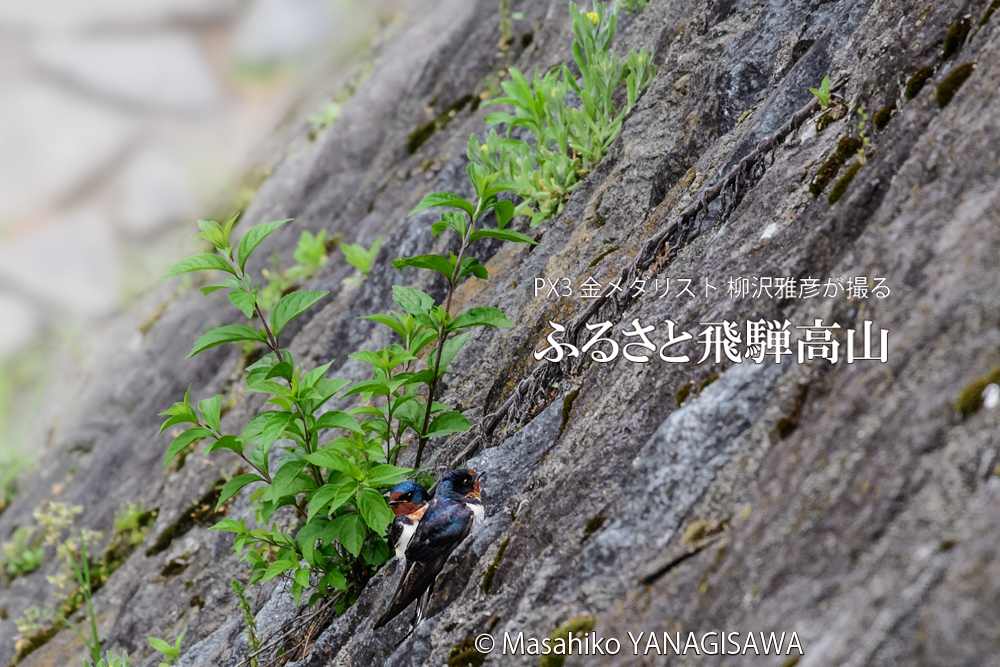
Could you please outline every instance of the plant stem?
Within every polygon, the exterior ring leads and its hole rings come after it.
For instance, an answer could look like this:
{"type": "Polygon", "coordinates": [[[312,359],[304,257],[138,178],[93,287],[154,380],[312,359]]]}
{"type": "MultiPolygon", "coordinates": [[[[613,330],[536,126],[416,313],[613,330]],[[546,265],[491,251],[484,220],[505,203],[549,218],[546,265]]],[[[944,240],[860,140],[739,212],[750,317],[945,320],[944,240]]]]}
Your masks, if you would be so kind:
{"type": "Polygon", "coordinates": [[[450,306],[457,282],[464,255],[470,244],[469,238],[475,230],[475,222],[478,217],[482,201],[480,200],[477,204],[475,215],[470,217],[470,223],[466,235],[462,240],[462,244],[449,284],[444,310],[446,316],[438,330],[438,342],[433,369],[433,373],[427,399],[425,413],[415,461],[414,468],[419,468],[421,463],[423,451],[427,441],[426,433],[430,423],[435,392],[437,388],[440,364],[445,340],[445,330],[447,317],[450,313],[450,306]]]}

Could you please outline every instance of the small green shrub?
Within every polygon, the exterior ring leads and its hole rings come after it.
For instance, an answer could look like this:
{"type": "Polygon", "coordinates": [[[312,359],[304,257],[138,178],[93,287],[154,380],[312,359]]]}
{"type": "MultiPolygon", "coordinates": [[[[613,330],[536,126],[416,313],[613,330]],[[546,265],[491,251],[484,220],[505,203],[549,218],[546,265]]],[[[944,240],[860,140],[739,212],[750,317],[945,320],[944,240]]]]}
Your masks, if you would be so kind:
{"type": "Polygon", "coordinates": [[[148,641],[152,648],[163,655],[165,659],[158,664],[158,667],[171,667],[179,658],[181,648],[186,631],[186,629],[180,633],[180,634],[173,645],[172,645],[161,639],[149,636],[148,641]]]}
{"type": "Polygon", "coordinates": [[[241,458],[248,471],[229,479],[218,496],[218,507],[250,484],[256,528],[249,527],[246,520],[222,519],[212,528],[236,533],[234,549],[251,566],[249,584],[286,577],[296,604],[307,587],[316,589],[309,604],[326,595],[336,598],[338,611],[353,603],[373,571],[392,556],[383,536],[394,516],[382,494],[401,480],[417,475],[426,441],[470,429],[467,417],[435,400],[439,382],[475,327],[513,327],[500,310],[484,306],[452,314],[452,295],[465,277],[488,279],[487,269],[467,253],[474,242],[486,238],[533,244],[532,238],[505,228],[514,214],[514,203],[497,198],[510,185],[475,163],[467,169],[476,197],[472,202],[447,192],[430,193],[410,215],[435,207],[449,208],[430,228],[435,235],[451,230],[460,237],[459,255],[424,255],[393,260],[395,268],[415,267],[443,274],[448,286],[443,305],[421,290],[395,285],[392,296],[402,311],[365,316],[390,328],[401,340],[383,349],[358,351],[349,357],[370,367],[371,378],[357,382],[325,377],[333,361],[313,368],[296,363],[291,353],[280,345],[282,332],[290,322],[323,299],[327,292],[299,291],[283,295],[265,316],[258,291],[244,267],[259,243],[288,221],[267,222],[248,229],[237,245],[230,238],[231,226],[201,221],[203,236],[212,242],[217,252],[195,255],[179,262],[166,278],[196,271],[215,271],[224,274],[222,283],[201,288],[205,294],[226,289],[230,300],[253,324],[226,325],[207,332],[194,345],[189,357],[223,344],[244,342],[268,346],[268,353],[246,369],[246,392],[264,394],[267,406],[234,434],[221,425],[221,396],[208,397],[192,405],[189,394],[165,411],[161,433],[177,425],[185,428],[167,447],[165,466],[183,450],[200,441],[209,441],[204,453],[227,450],[241,458]],[[347,412],[321,410],[332,397],[360,396],[362,404],[347,412]],[[414,469],[396,466],[399,453],[413,442],[417,444],[414,469]],[[284,507],[297,515],[295,534],[276,513],[284,507]],[[269,451],[280,441],[285,454],[275,462],[269,451]],[[483,227],[483,218],[493,211],[498,228],[483,227]]]}
{"type": "Polygon", "coordinates": [[[245,588],[239,580],[233,579],[231,582],[231,586],[237,598],[237,604],[243,617],[246,629],[249,653],[253,656],[249,660],[250,667],[257,667],[257,662],[256,655],[260,649],[260,643],[257,632],[256,620],[249,600],[246,594],[245,588]]]}
{"type": "Polygon", "coordinates": [[[826,109],[830,106],[831,97],[830,86],[830,78],[827,74],[822,81],[819,88],[810,88],[810,92],[812,92],[819,104],[821,108],[826,109]]]}
{"type": "Polygon", "coordinates": [[[359,284],[365,280],[369,275],[383,238],[379,236],[374,242],[371,247],[367,249],[363,246],[359,244],[348,244],[339,246],[347,262],[356,268],[362,274],[362,278],[352,277],[343,280],[344,283],[353,284],[359,284]]]}
{"type": "Polygon", "coordinates": [[[123,652],[121,657],[115,657],[110,652],[106,652],[105,657],[98,660],[95,665],[88,660],[84,660],[85,667],[130,667],[130,664],[127,652],[123,652]]]}
{"type": "Polygon", "coordinates": [[[3,561],[6,573],[11,579],[28,574],[36,570],[42,563],[44,556],[44,549],[38,545],[32,546],[31,538],[34,532],[32,528],[27,526],[22,526],[16,530],[10,541],[3,544],[2,549],[3,561]]]}
{"type": "Polygon", "coordinates": [[[468,157],[491,171],[498,172],[511,181],[511,189],[525,199],[515,213],[529,215],[533,226],[553,217],[561,211],[566,199],[584,176],[596,167],[620,133],[622,122],[654,77],[653,54],[645,49],[630,52],[622,60],[609,48],[617,27],[617,7],[609,13],[601,2],[595,2],[593,12],[583,13],[572,1],[569,5],[575,38],[573,45],[574,60],[580,72],[578,80],[567,66],[556,67],[543,74],[536,71],[531,82],[516,68],[509,69],[510,80],[502,82],[505,97],[489,101],[484,104],[511,104],[514,108],[514,113],[498,112],[486,116],[486,123],[507,126],[506,137],[501,138],[494,129],[487,133],[483,144],[471,136],[467,149],[468,157]],[[534,138],[533,144],[512,138],[511,131],[516,127],[525,128],[534,138]],[[623,82],[626,87],[625,103],[617,107],[613,98],[616,90],[623,82]],[[579,99],[579,107],[572,103],[572,99],[579,99]]]}
{"type": "Polygon", "coordinates": [[[340,243],[340,236],[328,236],[326,230],[320,230],[316,235],[304,230],[300,236],[294,256],[295,264],[287,269],[281,270],[280,261],[276,255],[272,257],[273,271],[265,269],[261,272],[268,281],[267,285],[261,287],[258,301],[263,310],[268,310],[276,304],[281,297],[293,291],[312,278],[324,267],[329,258],[329,252],[340,243]]]}

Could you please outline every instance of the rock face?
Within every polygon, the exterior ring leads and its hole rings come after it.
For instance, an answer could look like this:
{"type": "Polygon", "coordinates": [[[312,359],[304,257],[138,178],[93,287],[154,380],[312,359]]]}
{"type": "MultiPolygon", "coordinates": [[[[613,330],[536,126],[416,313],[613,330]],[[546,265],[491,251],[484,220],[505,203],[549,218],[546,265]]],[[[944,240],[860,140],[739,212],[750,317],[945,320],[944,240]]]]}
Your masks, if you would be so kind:
{"type": "MultiPolygon", "coordinates": [[[[733,632],[795,633],[805,655],[694,655],[669,663],[716,665],[995,665],[1000,620],[998,411],[984,408],[962,419],[954,408],[960,391],[1000,362],[1000,97],[1000,15],[978,27],[988,2],[842,1],[821,3],[653,0],[644,11],[622,20],[615,48],[655,47],[659,72],[600,167],[583,181],[559,216],[542,227],[539,247],[495,247],[481,255],[491,279],[463,285],[458,305],[495,305],[517,326],[476,334],[453,363],[444,397],[483,428],[436,444],[430,454],[440,468],[463,463],[486,470],[487,525],[456,550],[439,581],[429,618],[407,637],[407,613],[377,633],[370,628],[390,595],[399,568],[392,562],[375,576],[356,605],[331,622],[305,620],[286,665],[440,665],[482,632],[544,637],[569,620],[592,615],[595,633],[622,642],[618,656],[573,656],[567,664],[666,664],[666,656],[634,655],[628,632],[676,633],[733,632]],[[653,342],[666,342],[666,320],[695,333],[707,322],[765,320],[807,325],[818,319],[860,332],[865,319],[890,332],[887,361],[698,362],[700,345],[681,346],[693,360],[595,363],[588,354],[556,365],[532,358],[554,321],[589,336],[583,324],[611,321],[617,342],[635,319],[656,326],[653,342]],[[762,154],[752,151],[813,99],[808,89],[828,74],[847,79],[839,95],[880,115],[877,133],[869,122],[870,156],[836,204],[827,203],[833,180],[815,197],[809,187],[843,136],[857,135],[857,114],[837,119],[815,134],[815,115],[762,154]],[[580,285],[591,275],[600,281],[645,279],[646,294],[592,301],[533,293],[536,277],[580,285]],[[814,298],[730,297],[729,277],[821,279],[814,298]],[[824,296],[826,280],[839,277],[884,278],[889,295],[824,296]],[[737,182],[694,218],[681,212],[748,156],[737,182]],[[943,110],[935,95],[952,70],[969,62],[978,66],[943,110]],[[950,28],[969,13],[974,31],[947,60],[941,57],[950,28]],[[911,100],[902,95],[909,76],[927,66],[933,74],[911,100]],[[692,296],[678,295],[680,280],[691,280],[692,296]]],[[[297,358],[334,362],[337,377],[361,377],[348,353],[388,342],[385,331],[357,316],[390,309],[394,282],[440,291],[426,276],[393,270],[390,258],[445,248],[428,232],[432,214],[404,218],[424,193],[439,189],[466,193],[464,146],[470,134],[484,132],[483,111],[465,106],[417,147],[411,137],[467,95],[479,95],[502,67],[542,68],[572,59],[566,2],[512,2],[514,41],[499,51],[495,0],[440,0],[421,9],[379,55],[378,66],[332,126],[303,148],[306,124],[246,212],[244,224],[294,217],[266,248],[289,258],[300,230],[330,229],[354,243],[385,239],[370,278],[360,288],[340,284],[353,270],[336,257],[309,287],[334,293],[290,341],[297,358]]],[[[48,458],[0,520],[0,537],[31,521],[31,510],[47,497],[85,506],[80,524],[108,532],[116,507],[138,497],[160,510],[151,534],[94,598],[106,647],[130,652],[139,666],[157,664],[145,637],[175,638],[187,626],[182,665],[246,665],[247,642],[228,582],[243,572],[225,535],[206,530],[214,519],[198,511],[227,461],[192,455],[178,472],[164,473],[156,415],[191,386],[195,398],[226,388],[240,353],[222,348],[183,362],[191,343],[206,325],[225,321],[228,304],[190,290],[173,299],[164,287],[108,332],[99,367],[52,428],[48,458]]],[[[0,592],[0,664],[14,656],[14,617],[47,594],[52,562],[0,592]]],[[[266,586],[250,591],[262,640],[280,636],[308,613],[266,586]]],[[[25,665],[72,664],[83,647],[66,629],[25,658],[25,665]]],[[[256,406],[241,400],[222,423],[236,429],[256,406]]],[[[537,656],[499,656],[497,649],[484,664],[537,664],[537,656]]],[[[241,494],[229,515],[248,512],[249,499],[241,494]]]]}

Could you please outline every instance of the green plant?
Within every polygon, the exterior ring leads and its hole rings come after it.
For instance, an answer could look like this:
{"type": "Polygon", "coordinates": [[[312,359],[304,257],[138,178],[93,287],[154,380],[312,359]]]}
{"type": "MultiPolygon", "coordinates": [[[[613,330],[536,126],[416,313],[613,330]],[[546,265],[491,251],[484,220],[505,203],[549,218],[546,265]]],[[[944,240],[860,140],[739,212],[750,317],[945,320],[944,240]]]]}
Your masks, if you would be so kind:
{"type": "Polygon", "coordinates": [[[483,143],[471,137],[467,149],[468,157],[492,172],[498,172],[511,181],[511,189],[526,200],[517,209],[516,214],[530,214],[532,226],[551,218],[561,211],[566,199],[582,178],[599,163],[621,131],[622,121],[655,75],[651,51],[631,51],[621,60],[609,49],[617,27],[617,7],[608,13],[602,3],[594,2],[594,11],[583,14],[572,1],[569,5],[575,38],[573,45],[574,60],[580,72],[579,80],[565,64],[540,75],[537,69],[531,82],[518,70],[510,67],[510,80],[501,83],[506,96],[484,104],[512,104],[515,113],[495,112],[484,119],[491,125],[507,124],[506,136],[501,138],[494,129],[488,132],[483,143]],[[510,138],[511,130],[522,127],[535,138],[532,143],[510,138]],[[612,96],[623,81],[627,87],[623,106],[616,106],[612,96]]]}
{"type": "Polygon", "coordinates": [[[186,632],[186,628],[180,634],[173,645],[172,645],[161,639],[150,637],[148,639],[149,644],[158,652],[164,656],[165,660],[160,662],[158,667],[170,667],[179,657],[182,644],[186,632]]]}
{"type": "Polygon", "coordinates": [[[307,231],[302,231],[293,257],[296,263],[287,269],[281,269],[279,260],[276,255],[272,257],[274,271],[263,269],[262,274],[269,282],[260,289],[258,302],[264,310],[269,310],[283,296],[314,277],[319,270],[327,263],[330,251],[340,243],[340,236],[328,236],[326,230],[321,230],[315,235],[307,231]]]}
{"type": "Polygon", "coordinates": [[[315,588],[309,604],[326,595],[335,596],[339,610],[352,603],[376,567],[391,556],[382,534],[394,517],[382,493],[417,471],[396,465],[400,451],[416,440],[415,468],[419,467],[427,440],[470,429],[467,418],[435,400],[438,383],[473,328],[513,326],[496,307],[477,307],[453,316],[450,305],[455,288],[467,275],[486,280],[488,271],[473,257],[465,257],[471,244],[482,238],[534,243],[531,238],[505,228],[515,212],[513,203],[497,197],[511,186],[475,163],[467,169],[476,195],[475,204],[450,193],[431,193],[410,214],[434,207],[450,208],[430,229],[436,236],[451,228],[462,240],[458,256],[425,255],[394,260],[395,268],[415,267],[442,273],[447,281],[447,298],[442,306],[421,290],[394,285],[393,298],[402,311],[366,316],[398,333],[402,343],[349,356],[371,367],[371,379],[354,382],[324,377],[333,362],[314,368],[301,367],[279,343],[284,326],[322,299],[327,292],[300,291],[284,295],[266,315],[244,266],[256,247],[287,220],[262,224],[249,229],[235,247],[229,238],[230,227],[211,222],[201,226],[217,249],[181,261],[166,277],[210,269],[227,275],[221,284],[202,288],[203,293],[228,289],[230,301],[260,327],[237,324],[211,329],[196,342],[189,357],[221,344],[245,341],[267,345],[269,352],[246,370],[246,391],[265,395],[268,408],[251,419],[237,435],[222,431],[220,395],[191,404],[189,394],[166,411],[161,431],[183,424],[185,428],[168,446],[165,464],[194,443],[207,439],[206,453],[227,449],[240,457],[248,470],[233,477],[220,491],[219,505],[252,483],[256,528],[247,527],[247,520],[222,519],[214,528],[236,533],[235,548],[251,566],[250,584],[282,576],[291,580],[291,592],[297,602],[307,588],[315,588]],[[321,409],[333,397],[359,396],[363,403],[348,412],[321,409]],[[482,228],[482,220],[492,210],[499,227],[482,228]],[[271,449],[279,441],[285,453],[272,465],[271,449]],[[321,438],[322,432],[333,432],[332,439],[321,438]],[[284,519],[275,513],[285,507],[284,519]]]}
{"type": "Polygon", "coordinates": [[[87,547],[88,535],[81,529],[79,544],[79,560],[76,555],[76,545],[68,541],[64,543],[65,551],[65,556],[72,569],[78,585],[77,594],[81,597],[89,627],[86,635],[69,617],[70,612],[64,613],[58,609],[55,614],[64,623],[70,626],[88,648],[94,663],[100,663],[101,659],[100,653],[101,643],[98,632],[96,618],[92,602],[92,591],[91,566],[87,554],[87,547]]]}
{"type": "Polygon", "coordinates": [[[346,261],[359,270],[362,275],[362,278],[352,277],[344,279],[343,282],[349,284],[361,284],[369,275],[382,240],[381,236],[377,238],[369,249],[359,244],[342,244],[340,247],[346,261]]]}
{"type": "Polygon", "coordinates": [[[312,114],[308,117],[314,126],[314,132],[320,132],[325,128],[334,124],[341,114],[342,108],[342,104],[334,101],[325,105],[320,114],[312,114]]]}
{"type": "Polygon", "coordinates": [[[810,88],[810,90],[816,98],[821,108],[826,109],[829,107],[831,99],[830,84],[830,78],[827,74],[822,81],[819,88],[810,88]]]}
{"type": "Polygon", "coordinates": [[[867,161],[866,152],[869,146],[870,142],[866,129],[869,116],[866,111],[865,105],[861,104],[856,111],[860,118],[858,122],[858,137],[861,141],[861,145],[857,150],[860,165],[864,165],[867,161]]]}
{"type": "Polygon", "coordinates": [[[237,597],[237,603],[242,613],[247,630],[247,636],[249,651],[252,657],[250,659],[250,667],[257,667],[257,661],[255,655],[260,651],[260,643],[258,638],[256,622],[250,602],[246,595],[245,588],[239,580],[233,579],[231,582],[231,586],[237,597]]]}
{"type": "Polygon", "coordinates": [[[41,564],[44,557],[44,549],[38,544],[33,545],[31,538],[33,534],[33,529],[27,526],[22,526],[16,530],[10,541],[3,544],[2,549],[3,562],[6,573],[11,579],[34,572],[41,564]]]}
{"type": "Polygon", "coordinates": [[[113,656],[110,652],[106,652],[105,657],[98,660],[95,664],[85,659],[84,662],[85,667],[130,667],[130,664],[127,652],[123,652],[121,658],[113,656]]]}
{"type": "Polygon", "coordinates": [[[620,5],[621,8],[625,9],[628,14],[638,13],[643,11],[648,4],[649,0],[621,0],[620,5]]]}

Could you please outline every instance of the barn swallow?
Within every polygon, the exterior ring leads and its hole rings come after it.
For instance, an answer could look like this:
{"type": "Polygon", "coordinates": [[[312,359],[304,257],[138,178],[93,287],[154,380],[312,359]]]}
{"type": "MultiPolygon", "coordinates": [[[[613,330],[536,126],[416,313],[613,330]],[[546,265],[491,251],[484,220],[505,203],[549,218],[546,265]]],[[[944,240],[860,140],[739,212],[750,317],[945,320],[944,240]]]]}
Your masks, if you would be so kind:
{"type": "Polygon", "coordinates": [[[398,484],[391,490],[390,495],[389,505],[396,516],[388,528],[387,541],[390,548],[395,550],[396,556],[402,557],[426,509],[430,496],[422,485],[412,481],[406,481],[398,484]]]}
{"type": "Polygon", "coordinates": [[[438,484],[435,496],[428,504],[405,551],[405,563],[402,577],[388,607],[375,624],[376,629],[385,625],[416,599],[421,598],[413,628],[419,625],[435,579],[454,550],[473,529],[478,527],[484,520],[484,510],[480,493],[480,475],[471,469],[457,469],[447,473],[438,484]]]}

